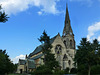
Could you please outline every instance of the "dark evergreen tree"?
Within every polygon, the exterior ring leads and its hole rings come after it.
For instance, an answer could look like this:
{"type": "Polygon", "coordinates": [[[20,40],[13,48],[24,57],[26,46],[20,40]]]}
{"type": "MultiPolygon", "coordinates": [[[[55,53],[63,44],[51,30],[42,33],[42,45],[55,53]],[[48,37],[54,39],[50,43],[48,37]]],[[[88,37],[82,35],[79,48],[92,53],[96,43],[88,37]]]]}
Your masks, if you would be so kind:
{"type": "Polygon", "coordinates": [[[99,43],[96,39],[92,41],[94,42],[92,43],[88,41],[87,40],[86,38],[82,38],[80,45],[78,47],[75,57],[75,61],[77,64],[78,69],[81,67],[79,66],[84,66],[82,67],[88,70],[88,75],[90,75],[91,67],[95,65],[100,64],[100,52],[99,54],[100,50],[100,44],[99,43]]]}
{"type": "Polygon", "coordinates": [[[14,65],[10,60],[8,54],[7,56],[6,50],[2,51],[4,50],[0,50],[0,74],[5,74],[12,73],[14,70],[14,65]]]}
{"type": "Polygon", "coordinates": [[[6,13],[1,11],[2,8],[0,4],[0,22],[6,23],[4,22],[8,21],[8,18],[10,18],[6,15],[8,14],[4,14],[6,13]]]}
{"type": "Polygon", "coordinates": [[[41,36],[40,36],[39,40],[42,44],[43,46],[42,47],[42,51],[44,55],[44,60],[43,58],[44,62],[45,66],[46,66],[50,69],[53,70],[57,68],[58,67],[59,67],[58,61],[56,61],[54,54],[51,53],[51,50],[52,46],[50,42],[50,37],[46,34],[45,30],[41,36]]]}

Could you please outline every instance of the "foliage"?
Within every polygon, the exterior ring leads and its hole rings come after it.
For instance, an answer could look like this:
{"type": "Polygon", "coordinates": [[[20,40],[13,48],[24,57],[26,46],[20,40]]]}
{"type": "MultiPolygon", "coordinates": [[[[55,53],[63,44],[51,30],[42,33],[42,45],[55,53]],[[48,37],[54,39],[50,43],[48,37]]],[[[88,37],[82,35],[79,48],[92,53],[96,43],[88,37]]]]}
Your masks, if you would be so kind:
{"type": "Polygon", "coordinates": [[[8,18],[6,13],[5,15],[5,12],[2,12],[1,10],[2,8],[0,4],[0,22],[6,23],[4,22],[8,21],[9,16],[8,18]]]}
{"type": "Polygon", "coordinates": [[[52,74],[52,70],[47,67],[48,66],[42,65],[38,67],[32,74],[33,75],[51,75],[52,74]]]}
{"type": "Polygon", "coordinates": [[[70,72],[72,74],[76,74],[77,73],[77,69],[76,68],[72,68],[70,72]]]}
{"type": "Polygon", "coordinates": [[[4,50],[0,50],[0,74],[11,73],[15,70],[14,68],[14,64],[10,61],[9,57],[6,52],[6,50],[2,51],[4,50]]]}
{"type": "Polygon", "coordinates": [[[92,41],[94,42],[92,43],[88,41],[87,40],[86,38],[82,38],[80,45],[78,47],[75,57],[75,61],[77,64],[78,69],[80,69],[80,65],[82,68],[86,68],[88,69],[88,75],[90,75],[91,67],[97,64],[100,64],[100,44],[99,43],[96,39],[92,41]],[[85,67],[83,67],[83,66],[84,66],[85,67]]]}
{"type": "Polygon", "coordinates": [[[46,34],[45,30],[42,35],[40,37],[39,41],[43,44],[42,49],[42,51],[44,55],[44,59],[42,60],[44,60],[44,64],[50,69],[52,70],[58,67],[59,67],[59,65],[55,58],[54,54],[51,53],[51,50],[52,46],[50,42],[50,37],[46,34]]]}
{"type": "Polygon", "coordinates": [[[68,67],[64,70],[65,74],[69,74],[69,68],[68,67]]]}
{"type": "Polygon", "coordinates": [[[28,75],[26,74],[7,74],[10,75],[28,75]]]}
{"type": "Polygon", "coordinates": [[[91,71],[91,75],[93,75],[100,74],[100,65],[94,65],[96,66],[92,66],[91,71]]]}
{"type": "Polygon", "coordinates": [[[62,70],[56,69],[53,74],[54,75],[64,75],[66,73],[62,70]]]}
{"type": "Polygon", "coordinates": [[[77,74],[80,75],[87,75],[88,73],[88,71],[87,66],[83,65],[79,65],[81,66],[78,66],[77,74]]]}
{"type": "Polygon", "coordinates": [[[41,36],[40,36],[39,40],[42,44],[42,52],[44,56],[43,61],[44,63],[45,64],[38,67],[37,68],[32,74],[33,75],[41,75],[39,74],[44,75],[52,75],[54,70],[58,67],[59,67],[59,65],[55,58],[54,54],[51,53],[51,50],[52,46],[50,42],[50,37],[46,34],[45,30],[41,36]]]}

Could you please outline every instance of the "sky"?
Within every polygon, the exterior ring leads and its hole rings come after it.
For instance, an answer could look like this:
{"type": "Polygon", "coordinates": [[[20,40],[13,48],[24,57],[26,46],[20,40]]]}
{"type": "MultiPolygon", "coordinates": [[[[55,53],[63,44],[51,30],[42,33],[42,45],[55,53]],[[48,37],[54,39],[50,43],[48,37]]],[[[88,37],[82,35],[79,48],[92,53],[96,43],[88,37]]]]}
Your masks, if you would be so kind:
{"type": "Polygon", "coordinates": [[[6,48],[7,53],[10,57],[13,62],[13,63],[17,63],[19,58],[25,58],[25,55],[28,54],[28,55],[32,52],[33,52],[35,48],[41,44],[38,39],[42,34],[43,30],[44,32],[44,29],[51,38],[58,34],[58,32],[59,32],[61,36],[63,31],[64,25],[66,8],[66,4],[68,5],[68,9],[71,22],[72,29],[75,36],[76,46],[79,45],[81,38],[87,37],[88,40],[91,41],[96,38],[99,42],[100,40],[100,0],[0,0],[0,4],[2,4],[2,11],[5,11],[7,15],[8,13],[9,18],[7,22],[5,23],[0,23],[0,49],[5,50],[6,48]]]}

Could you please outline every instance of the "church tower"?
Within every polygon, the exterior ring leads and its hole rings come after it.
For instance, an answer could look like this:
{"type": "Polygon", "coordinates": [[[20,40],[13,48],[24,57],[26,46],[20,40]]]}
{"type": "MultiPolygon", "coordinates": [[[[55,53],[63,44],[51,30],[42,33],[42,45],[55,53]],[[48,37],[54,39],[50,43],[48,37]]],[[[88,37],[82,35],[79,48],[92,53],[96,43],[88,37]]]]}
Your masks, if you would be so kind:
{"type": "Polygon", "coordinates": [[[66,13],[64,27],[62,37],[63,42],[65,46],[65,51],[66,53],[63,58],[63,69],[67,69],[65,68],[68,67],[69,67],[69,69],[73,68],[74,67],[73,63],[74,65],[74,60],[73,59],[75,56],[76,51],[75,50],[75,43],[73,31],[71,25],[69,15],[68,8],[66,5],[66,13]],[[65,60],[65,58],[66,57],[69,59],[65,60]],[[66,67],[65,67],[65,66],[66,66],[66,67]]]}
{"type": "Polygon", "coordinates": [[[63,31],[63,36],[62,34],[63,41],[67,49],[75,49],[75,43],[73,31],[71,26],[70,21],[68,9],[67,5],[66,8],[66,10],[65,23],[63,31]]]}

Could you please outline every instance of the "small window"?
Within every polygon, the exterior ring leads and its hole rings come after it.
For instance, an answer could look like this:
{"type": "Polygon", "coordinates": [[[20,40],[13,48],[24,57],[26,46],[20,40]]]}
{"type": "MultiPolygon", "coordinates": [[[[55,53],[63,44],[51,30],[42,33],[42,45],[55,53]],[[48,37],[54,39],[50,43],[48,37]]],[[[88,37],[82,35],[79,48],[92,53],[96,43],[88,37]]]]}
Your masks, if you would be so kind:
{"type": "Polygon", "coordinates": [[[63,60],[68,60],[68,58],[66,54],[64,54],[63,60]]]}
{"type": "Polygon", "coordinates": [[[72,40],[70,40],[70,47],[72,47],[72,40]]]}
{"type": "Polygon", "coordinates": [[[68,64],[71,65],[71,61],[69,59],[68,64]]]}
{"type": "Polygon", "coordinates": [[[66,41],[64,39],[64,43],[66,47],[66,41]]]}

